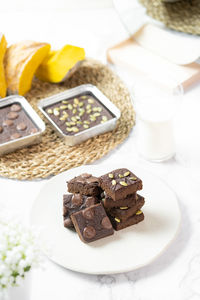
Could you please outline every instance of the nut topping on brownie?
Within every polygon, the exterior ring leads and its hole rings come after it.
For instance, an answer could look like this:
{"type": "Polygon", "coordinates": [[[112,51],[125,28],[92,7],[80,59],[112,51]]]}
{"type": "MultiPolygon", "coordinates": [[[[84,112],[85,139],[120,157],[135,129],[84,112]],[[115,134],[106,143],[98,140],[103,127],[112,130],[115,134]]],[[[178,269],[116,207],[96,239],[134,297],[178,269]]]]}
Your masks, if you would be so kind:
{"type": "Polygon", "coordinates": [[[118,169],[108,173],[108,174],[104,175],[100,177],[100,184],[101,188],[108,194],[106,195],[110,196],[114,201],[124,198],[128,195],[135,193],[137,190],[141,190],[142,188],[142,181],[134,174],[128,170],[124,168],[120,169],[118,169]]]}
{"type": "Polygon", "coordinates": [[[143,212],[140,211],[140,210],[143,206],[145,202],[144,197],[143,197],[139,195],[138,194],[138,198],[134,205],[131,207],[126,206],[122,207],[106,209],[107,214],[113,217],[115,217],[121,220],[121,221],[125,221],[126,220],[130,217],[136,214],[138,215],[143,212]]]}

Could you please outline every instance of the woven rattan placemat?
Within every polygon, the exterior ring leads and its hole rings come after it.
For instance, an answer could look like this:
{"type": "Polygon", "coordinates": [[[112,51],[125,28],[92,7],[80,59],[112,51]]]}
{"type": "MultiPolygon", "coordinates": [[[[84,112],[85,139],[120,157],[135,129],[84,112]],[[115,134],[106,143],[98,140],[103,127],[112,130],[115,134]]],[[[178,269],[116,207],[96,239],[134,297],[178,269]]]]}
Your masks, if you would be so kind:
{"type": "Polygon", "coordinates": [[[165,3],[160,0],[139,0],[147,9],[147,14],[155,19],[160,21],[164,23],[168,27],[175,30],[187,33],[200,35],[200,0],[183,0],[173,3],[165,3]]]}
{"type": "Polygon", "coordinates": [[[121,117],[115,130],[111,132],[95,137],[79,145],[71,147],[65,145],[61,138],[56,135],[50,126],[46,123],[46,131],[40,144],[28,147],[6,155],[0,158],[0,176],[11,178],[29,180],[39,178],[45,178],[51,175],[55,175],[71,168],[92,162],[102,157],[122,142],[128,135],[134,124],[135,116],[129,93],[127,89],[118,76],[113,73],[108,67],[98,62],[91,60],[86,60],[72,77],[62,84],[49,84],[38,80],[34,80],[31,91],[26,96],[30,103],[43,119],[44,118],[37,108],[37,104],[40,99],[76,86],[81,84],[90,83],[96,85],[121,111],[121,117]]]}

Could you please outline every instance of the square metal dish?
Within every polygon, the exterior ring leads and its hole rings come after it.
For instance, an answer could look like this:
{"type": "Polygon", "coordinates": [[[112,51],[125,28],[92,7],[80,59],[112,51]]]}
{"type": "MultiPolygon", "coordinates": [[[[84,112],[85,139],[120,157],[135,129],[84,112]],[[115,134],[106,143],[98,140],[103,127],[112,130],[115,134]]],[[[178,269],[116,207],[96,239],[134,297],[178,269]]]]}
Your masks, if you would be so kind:
{"type": "Polygon", "coordinates": [[[71,89],[66,91],[52,96],[41,100],[38,105],[38,106],[41,111],[58,134],[58,135],[64,139],[66,144],[72,146],[79,144],[84,141],[97,135],[102,134],[115,129],[118,120],[121,114],[119,109],[95,86],[90,84],[84,84],[71,89]],[[45,110],[49,106],[64,100],[66,101],[74,97],[77,97],[83,95],[87,95],[85,94],[89,94],[95,98],[113,117],[109,120],[102,124],[99,124],[72,135],[68,135],[63,132],[52,119],[45,110]]]}
{"type": "Polygon", "coordinates": [[[14,95],[1,99],[0,102],[0,109],[9,106],[13,104],[20,104],[24,112],[30,120],[38,130],[38,131],[29,135],[12,140],[2,143],[0,143],[0,155],[2,155],[16,150],[30,145],[39,143],[41,141],[41,137],[43,133],[45,130],[45,125],[44,123],[35,111],[24,97],[16,95],[14,95]]]}

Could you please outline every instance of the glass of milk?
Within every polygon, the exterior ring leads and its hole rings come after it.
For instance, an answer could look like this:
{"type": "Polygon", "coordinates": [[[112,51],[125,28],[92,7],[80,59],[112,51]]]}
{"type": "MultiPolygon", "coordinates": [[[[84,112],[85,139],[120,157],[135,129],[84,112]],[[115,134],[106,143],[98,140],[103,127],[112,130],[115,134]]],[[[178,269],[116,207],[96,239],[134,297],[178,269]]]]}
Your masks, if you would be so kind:
{"type": "Polygon", "coordinates": [[[137,92],[134,91],[133,100],[137,118],[136,122],[137,134],[137,146],[139,154],[149,161],[160,162],[170,159],[175,155],[175,144],[173,130],[173,119],[180,103],[180,100],[183,93],[183,89],[181,85],[176,85],[176,87],[171,89],[168,87],[156,85],[152,82],[148,81],[148,84],[143,82],[137,92]]]}

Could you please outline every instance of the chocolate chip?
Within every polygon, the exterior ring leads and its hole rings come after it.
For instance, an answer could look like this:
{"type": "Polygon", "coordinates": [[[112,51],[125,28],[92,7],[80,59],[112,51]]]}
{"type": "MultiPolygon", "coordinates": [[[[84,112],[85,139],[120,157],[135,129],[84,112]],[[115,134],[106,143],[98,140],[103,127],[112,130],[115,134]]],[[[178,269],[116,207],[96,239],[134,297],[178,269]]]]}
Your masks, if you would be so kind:
{"type": "Polygon", "coordinates": [[[12,140],[20,138],[22,136],[18,133],[15,133],[11,135],[11,138],[12,140]]]}
{"type": "Polygon", "coordinates": [[[74,194],[71,201],[74,206],[81,206],[81,205],[83,202],[83,197],[79,194],[74,194]]]}
{"type": "Polygon", "coordinates": [[[15,112],[9,112],[7,115],[8,119],[9,119],[13,120],[18,118],[18,114],[15,112]]]}
{"type": "Polygon", "coordinates": [[[3,131],[3,127],[0,126],[0,133],[4,132],[3,131]]]}
{"type": "Polygon", "coordinates": [[[11,107],[11,111],[14,112],[19,112],[21,110],[21,106],[17,104],[13,104],[11,107]]]}
{"type": "Polygon", "coordinates": [[[70,218],[66,218],[64,221],[64,227],[72,227],[72,222],[70,218]]]}
{"type": "Polygon", "coordinates": [[[34,128],[30,129],[30,134],[34,134],[38,132],[37,128],[34,128]]]}
{"type": "Polygon", "coordinates": [[[27,126],[23,121],[22,123],[20,123],[17,125],[17,129],[22,131],[26,130],[27,126]]]}
{"type": "Polygon", "coordinates": [[[13,125],[13,121],[11,120],[7,120],[9,119],[3,121],[3,126],[8,127],[13,125]]]}
{"type": "Polygon", "coordinates": [[[95,228],[91,226],[88,226],[84,228],[83,232],[83,236],[88,239],[91,239],[95,237],[96,233],[96,232],[95,228]]]}
{"type": "Polygon", "coordinates": [[[88,197],[85,202],[86,207],[88,207],[95,204],[95,198],[93,197],[88,197]]]}
{"type": "Polygon", "coordinates": [[[77,180],[77,182],[81,183],[85,183],[85,180],[93,175],[86,173],[81,174],[80,176],[78,176],[76,180],[77,180]]]}
{"type": "Polygon", "coordinates": [[[84,173],[80,175],[82,178],[88,178],[92,176],[93,175],[86,173],[84,173]]]}
{"type": "Polygon", "coordinates": [[[108,217],[107,216],[103,218],[101,224],[103,228],[107,229],[111,229],[112,227],[111,223],[108,217]]]}
{"type": "Polygon", "coordinates": [[[88,177],[86,181],[88,183],[96,183],[94,182],[98,183],[98,178],[93,177],[92,175],[89,179],[88,177]]]}
{"type": "Polygon", "coordinates": [[[94,218],[94,212],[92,208],[88,208],[84,210],[83,209],[82,213],[84,217],[85,218],[90,220],[94,218]]]}

